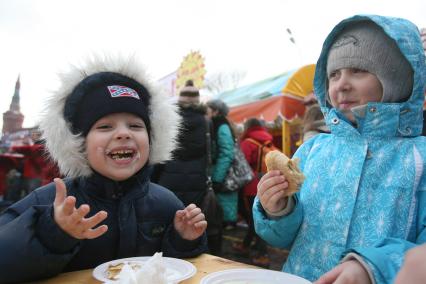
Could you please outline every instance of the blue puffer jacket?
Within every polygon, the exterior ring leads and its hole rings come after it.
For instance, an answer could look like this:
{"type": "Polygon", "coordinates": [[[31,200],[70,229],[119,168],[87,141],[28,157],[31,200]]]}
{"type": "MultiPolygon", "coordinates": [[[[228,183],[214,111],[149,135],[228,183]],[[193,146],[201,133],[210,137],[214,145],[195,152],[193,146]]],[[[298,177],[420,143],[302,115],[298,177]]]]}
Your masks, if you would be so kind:
{"type": "Polygon", "coordinates": [[[149,182],[149,170],[143,170],[138,175],[123,182],[114,182],[96,174],[89,178],[66,179],[66,183],[68,194],[76,197],[77,207],[83,204],[89,204],[91,209],[90,216],[101,210],[105,210],[108,214],[107,219],[102,223],[108,225],[108,231],[103,235],[93,240],[80,240],[72,238],[60,229],[54,221],[52,206],[55,196],[55,185],[51,184],[36,190],[29,195],[6,210],[0,217],[0,283],[10,283],[28,281],[53,276],[61,272],[92,268],[102,263],[115,259],[136,256],[150,256],[159,251],[163,252],[164,256],[181,258],[195,256],[206,251],[206,239],[205,235],[194,241],[183,240],[174,229],[173,220],[176,211],[183,208],[182,202],[170,191],[158,185],[149,182]]]}
{"type": "Polygon", "coordinates": [[[419,136],[422,128],[422,112],[424,97],[426,74],[425,59],[420,38],[416,27],[409,22],[401,19],[392,19],[376,16],[356,16],[339,23],[326,40],[316,68],[315,81],[315,91],[332,134],[320,134],[304,143],[295,154],[301,161],[301,168],[306,177],[299,193],[295,195],[296,203],[295,208],[290,214],[275,220],[268,219],[258,199],[253,207],[256,232],[271,245],[290,249],[290,254],[282,270],[313,281],[337,265],[347,253],[355,253],[368,267],[376,283],[392,283],[400,267],[407,250],[418,244],[426,242],[426,137],[419,136]],[[370,19],[380,25],[389,36],[394,39],[414,70],[414,84],[411,96],[405,103],[368,103],[365,117],[357,117],[357,128],[347,121],[340,112],[326,104],[326,61],[329,48],[335,36],[347,23],[364,19],[370,19]]]}

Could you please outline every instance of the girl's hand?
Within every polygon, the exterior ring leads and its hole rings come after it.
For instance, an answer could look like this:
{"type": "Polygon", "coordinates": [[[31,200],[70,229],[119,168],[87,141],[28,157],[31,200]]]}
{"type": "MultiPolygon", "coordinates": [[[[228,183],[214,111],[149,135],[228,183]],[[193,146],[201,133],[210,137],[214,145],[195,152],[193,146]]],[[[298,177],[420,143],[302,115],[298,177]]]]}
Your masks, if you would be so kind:
{"type": "Polygon", "coordinates": [[[319,278],[314,284],[371,284],[371,282],[367,272],[364,268],[358,261],[354,260],[350,260],[339,265],[319,278]]]}
{"type": "Polygon", "coordinates": [[[426,259],[426,245],[424,244],[409,250],[406,254],[404,262],[395,280],[394,284],[402,284],[406,283],[415,284],[420,284],[425,282],[426,276],[426,265],[425,267],[426,259]]]}
{"type": "Polygon", "coordinates": [[[193,240],[198,238],[203,234],[207,227],[207,222],[204,215],[201,211],[195,204],[189,204],[186,208],[182,210],[178,210],[175,215],[174,221],[174,225],[175,229],[183,239],[189,240],[193,240]]]}
{"type": "Polygon", "coordinates": [[[101,211],[89,218],[84,217],[89,213],[90,209],[89,205],[85,204],[81,205],[78,209],[75,207],[76,201],[75,197],[71,196],[67,196],[67,190],[64,182],[59,178],[55,178],[54,180],[56,188],[56,194],[54,202],[54,219],[55,221],[61,229],[76,239],[91,239],[99,237],[107,231],[108,227],[104,225],[94,228],[96,226],[101,222],[106,219],[107,215],[106,211],[101,211]]]}
{"type": "Polygon", "coordinates": [[[257,189],[257,195],[264,209],[272,213],[278,212],[284,209],[287,204],[288,197],[286,191],[288,187],[288,183],[283,175],[278,170],[274,170],[269,172],[262,177],[258,184],[257,189]]]}

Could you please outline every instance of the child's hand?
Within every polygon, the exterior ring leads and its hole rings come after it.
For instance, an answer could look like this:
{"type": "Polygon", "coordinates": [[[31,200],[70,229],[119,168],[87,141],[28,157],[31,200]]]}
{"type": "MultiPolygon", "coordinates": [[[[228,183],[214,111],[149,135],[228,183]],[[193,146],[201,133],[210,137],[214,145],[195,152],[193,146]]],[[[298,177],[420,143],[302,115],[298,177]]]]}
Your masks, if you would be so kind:
{"type": "Polygon", "coordinates": [[[102,225],[94,229],[93,228],[106,218],[108,214],[104,211],[100,211],[90,218],[83,218],[90,212],[90,207],[86,204],[81,205],[78,209],[75,207],[76,199],[72,196],[67,196],[67,191],[64,182],[59,178],[55,178],[54,180],[56,187],[56,194],[54,202],[54,219],[61,229],[73,237],[79,239],[91,239],[99,237],[106,232],[108,228],[106,225],[102,225]]]}
{"type": "Polygon", "coordinates": [[[258,191],[257,194],[262,205],[264,209],[272,213],[278,212],[282,210],[287,204],[288,198],[285,191],[286,191],[288,187],[288,183],[283,175],[278,170],[274,170],[269,172],[263,176],[259,182],[257,187],[258,191]]]}
{"type": "Polygon", "coordinates": [[[395,280],[394,284],[403,284],[407,283],[412,284],[420,284],[425,282],[426,276],[425,264],[426,254],[426,245],[423,244],[414,248],[409,250],[406,254],[404,262],[395,280]]]}
{"type": "Polygon", "coordinates": [[[371,284],[371,282],[367,272],[364,268],[358,261],[354,260],[350,260],[339,265],[319,278],[314,284],[371,284]]]}
{"type": "Polygon", "coordinates": [[[198,207],[194,204],[189,204],[186,208],[182,210],[178,210],[175,215],[174,222],[174,226],[176,230],[183,239],[189,240],[193,240],[201,236],[207,227],[207,222],[204,215],[198,207]]]}

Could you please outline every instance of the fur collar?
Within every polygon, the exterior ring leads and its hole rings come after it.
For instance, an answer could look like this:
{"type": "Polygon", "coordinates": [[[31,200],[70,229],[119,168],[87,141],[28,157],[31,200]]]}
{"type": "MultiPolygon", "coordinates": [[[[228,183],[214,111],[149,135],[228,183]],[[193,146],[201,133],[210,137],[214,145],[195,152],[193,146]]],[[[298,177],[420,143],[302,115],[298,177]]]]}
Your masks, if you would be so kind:
{"type": "Polygon", "coordinates": [[[52,97],[47,101],[45,111],[40,123],[40,128],[46,142],[46,146],[52,158],[58,165],[62,174],[69,177],[86,177],[91,175],[92,171],[87,160],[85,150],[85,138],[81,135],[76,135],[71,132],[70,125],[64,118],[64,106],[67,97],[72,91],[84,78],[97,73],[106,71],[119,73],[135,80],[146,87],[151,96],[149,115],[151,123],[151,133],[149,163],[156,164],[171,159],[171,152],[177,147],[176,139],[179,129],[181,118],[178,114],[177,105],[157,86],[149,79],[144,69],[135,57],[109,56],[92,56],[79,66],[71,66],[70,70],[59,75],[60,87],[54,92],[52,97]]]}

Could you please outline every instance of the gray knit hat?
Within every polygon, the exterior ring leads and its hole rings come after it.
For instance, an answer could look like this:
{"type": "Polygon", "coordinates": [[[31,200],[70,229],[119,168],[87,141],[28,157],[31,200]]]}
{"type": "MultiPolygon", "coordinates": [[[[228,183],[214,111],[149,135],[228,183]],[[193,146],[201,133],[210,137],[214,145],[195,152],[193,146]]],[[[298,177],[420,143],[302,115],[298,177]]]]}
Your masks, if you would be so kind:
{"type": "Polygon", "coordinates": [[[346,26],[336,37],[329,51],[327,63],[327,73],[328,77],[333,71],[343,68],[356,68],[364,70],[376,75],[383,87],[383,93],[382,102],[401,102],[405,101],[410,97],[413,86],[413,69],[407,60],[403,55],[394,40],[387,36],[383,29],[371,21],[360,21],[346,26]]]}
{"type": "Polygon", "coordinates": [[[207,102],[207,106],[216,111],[218,111],[219,115],[221,115],[225,117],[227,116],[229,112],[229,108],[226,104],[226,103],[219,99],[214,99],[207,102]]]}

